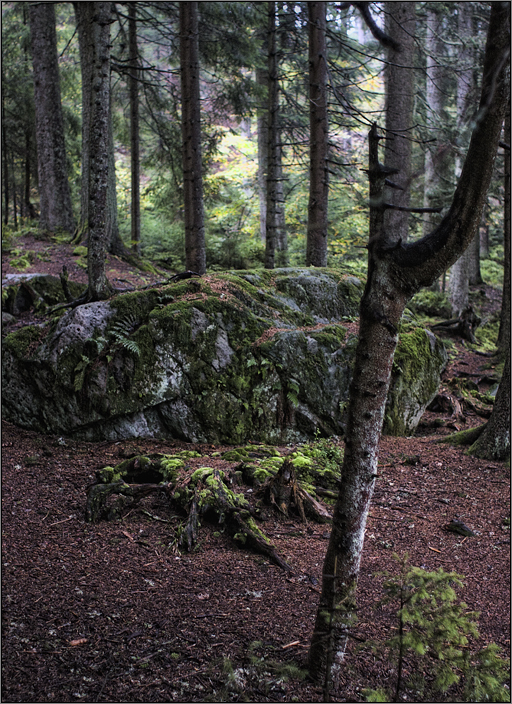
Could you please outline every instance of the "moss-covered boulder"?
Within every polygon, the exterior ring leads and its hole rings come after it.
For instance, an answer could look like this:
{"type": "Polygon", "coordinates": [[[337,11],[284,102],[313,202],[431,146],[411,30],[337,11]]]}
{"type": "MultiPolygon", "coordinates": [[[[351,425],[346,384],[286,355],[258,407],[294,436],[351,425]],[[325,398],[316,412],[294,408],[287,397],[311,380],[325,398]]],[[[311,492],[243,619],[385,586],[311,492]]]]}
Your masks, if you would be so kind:
{"type": "MultiPolygon", "coordinates": [[[[109,301],[87,304],[66,312],[44,326],[28,326],[5,337],[2,372],[4,418],[23,427],[90,440],[115,440],[130,437],[172,437],[188,441],[238,444],[253,441],[272,443],[304,441],[318,432],[323,436],[343,435],[343,408],[347,397],[356,340],[343,326],[343,318],[357,316],[362,287],[356,279],[329,270],[301,269],[280,269],[272,271],[223,273],[117,296],[109,301]]],[[[432,356],[429,345],[423,347],[425,354],[432,356]]]]}
{"type": "Polygon", "coordinates": [[[423,413],[436,395],[439,387],[440,374],[447,364],[447,353],[442,341],[431,332],[425,329],[419,328],[401,333],[394,359],[391,384],[387,402],[384,423],[384,433],[396,436],[405,436],[413,434],[423,413]]]}
{"type": "MultiPolygon", "coordinates": [[[[14,274],[6,277],[2,283],[2,311],[16,316],[31,309],[38,313],[43,313],[49,307],[66,301],[61,281],[58,277],[49,275],[31,274],[14,274]]],[[[86,284],[80,284],[68,280],[69,293],[74,297],[78,297],[87,288],[86,284]]]]}

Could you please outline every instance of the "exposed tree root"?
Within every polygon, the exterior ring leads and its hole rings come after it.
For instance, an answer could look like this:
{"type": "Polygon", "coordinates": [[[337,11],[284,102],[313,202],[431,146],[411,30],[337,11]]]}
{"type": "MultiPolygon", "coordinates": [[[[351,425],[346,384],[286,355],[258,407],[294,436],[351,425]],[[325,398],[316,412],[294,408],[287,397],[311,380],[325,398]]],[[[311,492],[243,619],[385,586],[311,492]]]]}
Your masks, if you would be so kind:
{"type": "Polygon", "coordinates": [[[316,522],[322,523],[331,522],[331,516],[326,509],[309,494],[298,482],[293,464],[287,458],[275,476],[267,480],[261,491],[265,501],[285,516],[289,516],[291,511],[297,514],[302,521],[306,522],[306,515],[316,522]]]}
{"type": "MultiPolygon", "coordinates": [[[[178,543],[183,550],[191,551],[197,542],[202,517],[223,526],[238,544],[262,554],[283,569],[291,570],[290,566],[278,553],[275,547],[256,523],[256,511],[252,508],[243,494],[233,491],[232,486],[237,486],[240,473],[221,471],[207,467],[201,468],[181,480],[177,479],[177,465],[183,465],[182,461],[167,455],[153,455],[149,457],[141,455],[123,461],[114,468],[107,467],[97,472],[97,482],[87,489],[86,520],[90,522],[118,519],[126,509],[135,507],[141,499],[159,491],[165,491],[170,502],[184,513],[186,520],[178,530],[178,543]]],[[[277,508],[280,513],[286,516],[295,511],[304,522],[309,518],[322,523],[331,520],[330,513],[298,483],[293,465],[289,460],[285,460],[279,472],[268,480],[261,489],[263,501],[277,508]]]]}
{"type": "Polygon", "coordinates": [[[471,306],[470,306],[461,313],[460,317],[446,321],[430,326],[431,330],[441,333],[445,333],[451,336],[460,337],[467,340],[472,343],[476,343],[474,332],[480,324],[481,320],[476,314],[471,306]]]}

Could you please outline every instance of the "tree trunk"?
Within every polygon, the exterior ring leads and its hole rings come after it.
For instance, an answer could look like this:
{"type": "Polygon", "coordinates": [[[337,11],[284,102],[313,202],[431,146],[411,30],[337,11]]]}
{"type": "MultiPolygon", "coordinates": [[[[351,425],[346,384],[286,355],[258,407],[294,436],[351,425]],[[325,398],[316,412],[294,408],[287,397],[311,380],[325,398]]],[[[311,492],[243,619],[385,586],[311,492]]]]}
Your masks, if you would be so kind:
{"type": "Polygon", "coordinates": [[[511,141],[512,137],[511,132],[511,107],[510,102],[505,116],[504,133],[504,140],[508,146],[504,151],[504,214],[503,218],[504,236],[504,272],[501,313],[500,314],[500,326],[498,338],[498,350],[499,354],[503,355],[510,351],[511,341],[511,191],[511,141]]]}
{"type": "Polygon", "coordinates": [[[31,185],[31,131],[28,126],[25,133],[24,177],[23,192],[23,213],[27,218],[32,219],[35,217],[34,207],[30,201],[31,185]]]}
{"type": "Polygon", "coordinates": [[[378,448],[399,323],[406,303],[421,287],[428,286],[457,259],[470,242],[478,228],[492,172],[508,95],[506,72],[509,43],[509,5],[495,2],[492,7],[486,47],[480,108],[464,166],[449,210],[437,228],[424,238],[411,244],[396,243],[385,228],[382,193],[387,170],[378,164],[378,139],[375,126],[370,133],[370,224],[368,278],[361,303],[359,340],[349,400],[345,455],[341,471],[340,493],[334,510],[333,525],[324,565],[322,589],[309,655],[310,675],[318,681],[323,677],[328,691],[332,661],[337,672],[345,653],[346,630],[354,613],[354,603],[366,521],[377,474],[378,448]]]}
{"type": "Polygon", "coordinates": [[[139,78],[136,16],[137,5],[134,1],[129,6],[129,53],[130,73],[129,80],[130,102],[130,134],[131,156],[131,248],[135,254],[140,255],[140,154],[139,131],[139,78]]]}
{"type": "MultiPolygon", "coordinates": [[[[444,13],[435,5],[431,5],[426,8],[426,84],[425,88],[427,117],[430,135],[436,141],[426,146],[424,169],[424,208],[443,207],[448,201],[448,183],[450,187],[450,198],[452,193],[450,166],[450,152],[449,145],[441,138],[443,125],[446,121],[447,72],[442,63],[445,52],[445,46],[441,39],[444,13]]],[[[423,235],[427,235],[440,221],[440,215],[432,212],[426,212],[423,217],[423,235]]],[[[436,280],[432,286],[433,290],[440,290],[440,282],[436,280]]]]}
{"type": "Polygon", "coordinates": [[[265,268],[273,269],[275,265],[275,254],[279,237],[278,230],[278,205],[279,191],[278,187],[279,179],[283,177],[279,170],[280,156],[279,99],[278,68],[276,38],[276,2],[268,2],[268,109],[267,120],[268,138],[267,161],[267,191],[266,226],[265,268]]]}
{"type": "Polygon", "coordinates": [[[510,393],[511,379],[511,355],[509,346],[507,351],[503,374],[496,397],[492,413],[482,432],[469,451],[472,455],[486,459],[503,461],[510,458],[510,440],[511,418],[510,393]]]}
{"type": "MultiPolygon", "coordinates": [[[[386,88],[386,124],[385,165],[390,169],[398,169],[399,173],[391,178],[398,188],[388,189],[386,196],[387,203],[407,209],[410,202],[411,168],[411,137],[414,91],[414,78],[415,18],[415,2],[385,2],[386,19],[385,26],[387,35],[399,46],[400,51],[390,47],[388,51],[388,63],[385,70],[386,88]]],[[[408,232],[409,212],[402,210],[388,209],[384,217],[384,222],[390,237],[395,241],[407,242],[408,232]]]]}
{"type": "MultiPolygon", "coordinates": [[[[95,7],[98,3],[90,2],[73,2],[77,24],[80,55],[82,86],[82,155],[81,178],[81,204],[80,221],[73,241],[77,243],[82,241],[87,242],[89,222],[90,182],[91,107],[93,103],[91,102],[94,58],[94,47],[98,40],[98,25],[95,21],[95,7]]],[[[126,256],[126,249],[120,237],[117,218],[117,203],[113,130],[111,115],[110,111],[108,131],[108,147],[109,165],[108,169],[107,224],[107,251],[118,256],[126,256]]]]}
{"type": "MultiPolygon", "coordinates": [[[[474,81],[473,77],[472,54],[470,43],[472,35],[472,6],[467,3],[461,3],[458,7],[458,31],[462,46],[459,53],[459,59],[463,67],[457,74],[457,132],[459,136],[463,136],[472,117],[471,102],[474,81]]],[[[451,268],[449,282],[449,294],[452,313],[452,317],[460,317],[469,306],[469,287],[471,264],[477,237],[479,250],[479,233],[475,233],[474,241],[451,268]]],[[[455,175],[456,179],[460,176],[462,159],[460,153],[455,156],[455,175]]]]}
{"type": "Polygon", "coordinates": [[[37,152],[38,157],[40,207],[40,227],[44,230],[54,231],[61,230],[73,233],[74,225],[67,168],[61,100],[55,24],[55,8],[53,3],[34,3],[29,5],[29,11],[34,83],[37,152]]]}
{"type": "Polygon", "coordinates": [[[309,33],[309,80],[310,134],[310,179],[308,213],[306,266],[327,267],[328,182],[328,126],[327,103],[327,73],[326,26],[326,2],[308,2],[309,33]]]}
{"type": "Polygon", "coordinates": [[[206,270],[205,230],[204,221],[202,172],[199,73],[198,24],[198,2],[180,2],[180,55],[182,110],[183,170],[186,268],[200,274],[204,274],[206,270]]]}
{"type": "Polygon", "coordinates": [[[2,138],[2,172],[3,176],[2,180],[4,193],[4,200],[3,221],[4,225],[8,225],[9,214],[8,216],[9,206],[9,176],[8,157],[6,133],[5,106],[4,101],[4,95],[2,89],[2,102],[1,106],[2,120],[1,130],[2,138]]]}
{"type": "Polygon", "coordinates": [[[13,211],[13,225],[15,230],[18,230],[17,210],[18,212],[17,195],[16,170],[14,154],[11,151],[11,170],[12,178],[11,176],[12,184],[12,189],[13,211]]]}
{"type": "Polygon", "coordinates": [[[265,89],[266,93],[265,107],[258,110],[257,123],[258,155],[258,185],[259,207],[260,235],[261,241],[265,243],[266,235],[267,201],[267,176],[268,154],[268,137],[267,114],[268,99],[267,95],[268,87],[268,69],[256,68],[256,81],[258,85],[265,89]]]}
{"type": "Polygon", "coordinates": [[[109,243],[109,211],[108,204],[109,158],[110,90],[110,38],[111,2],[81,3],[82,5],[93,5],[95,9],[87,8],[93,15],[89,31],[88,41],[92,41],[93,47],[92,87],[89,106],[91,119],[90,125],[89,166],[89,200],[88,211],[89,215],[88,240],[88,280],[89,284],[88,295],[89,300],[100,300],[110,297],[111,288],[106,276],[106,255],[109,243]]]}
{"type": "Polygon", "coordinates": [[[93,54],[94,42],[92,35],[93,26],[94,2],[73,2],[75,14],[79,45],[81,76],[82,108],[81,190],[80,199],[80,218],[74,240],[77,244],[85,239],[87,235],[89,220],[89,182],[90,166],[89,159],[91,112],[92,74],[94,58],[93,54]]]}
{"type": "MultiPolygon", "coordinates": [[[[441,39],[443,13],[435,6],[426,7],[426,85],[425,89],[427,117],[430,135],[436,139],[432,148],[428,144],[425,154],[424,195],[424,207],[429,208],[444,204],[441,192],[441,179],[446,176],[447,152],[446,145],[439,140],[439,136],[442,125],[446,117],[446,70],[441,63],[444,51],[444,45],[441,39]]],[[[428,234],[440,220],[440,215],[428,212],[423,215],[423,235],[428,234]]]]}

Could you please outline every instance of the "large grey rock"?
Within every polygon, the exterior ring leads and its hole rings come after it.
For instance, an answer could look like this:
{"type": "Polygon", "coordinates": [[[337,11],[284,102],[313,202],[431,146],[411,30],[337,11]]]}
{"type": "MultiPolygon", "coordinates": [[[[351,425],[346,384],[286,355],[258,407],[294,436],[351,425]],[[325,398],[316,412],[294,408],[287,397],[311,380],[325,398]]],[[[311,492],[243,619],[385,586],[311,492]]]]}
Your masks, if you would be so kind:
{"type": "MultiPolygon", "coordinates": [[[[32,273],[30,274],[8,274],[2,281],[2,310],[16,316],[31,309],[40,313],[46,311],[48,307],[66,301],[60,278],[49,275],[32,273]]],[[[71,295],[76,298],[86,289],[87,285],[69,281],[68,285],[71,295]]]]}
{"type": "MultiPolygon", "coordinates": [[[[3,380],[3,418],[23,427],[87,440],[119,440],[127,437],[177,437],[192,442],[240,443],[251,440],[268,442],[299,442],[314,436],[317,431],[324,435],[343,435],[343,410],[348,394],[356,337],[348,335],[341,318],[357,315],[362,287],[358,281],[328,270],[283,269],[207,276],[158,288],[120,295],[107,302],[88,304],[66,312],[57,320],[44,327],[28,326],[4,338],[2,380],[3,380]]],[[[425,344],[417,348],[425,358],[418,367],[418,373],[429,367],[428,399],[423,398],[423,387],[414,388],[407,416],[417,419],[420,408],[430,400],[431,387],[438,382],[442,361],[436,350],[425,344]]]]}
{"type": "Polygon", "coordinates": [[[430,331],[423,329],[416,329],[401,334],[394,359],[391,384],[387,402],[383,429],[386,434],[398,436],[407,436],[413,434],[424,412],[437,393],[439,387],[440,373],[445,367],[448,359],[446,350],[441,340],[430,331]]]}

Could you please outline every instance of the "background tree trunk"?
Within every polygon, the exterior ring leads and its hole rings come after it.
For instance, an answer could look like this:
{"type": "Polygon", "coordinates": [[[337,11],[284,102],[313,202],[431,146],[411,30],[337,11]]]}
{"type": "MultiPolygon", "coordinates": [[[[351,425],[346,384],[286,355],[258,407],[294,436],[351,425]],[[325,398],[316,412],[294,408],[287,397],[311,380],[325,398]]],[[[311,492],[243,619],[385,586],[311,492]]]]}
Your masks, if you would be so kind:
{"type": "MultiPolygon", "coordinates": [[[[73,242],[87,241],[89,224],[90,190],[90,157],[91,135],[91,118],[93,82],[94,48],[99,40],[99,26],[95,19],[95,7],[98,3],[90,2],[73,2],[77,25],[79,44],[82,85],[82,150],[81,173],[81,205],[80,220],[73,242]]],[[[109,160],[108,175],[107,216],[106,235],[107,251],[118,256],[125,257],[127,252],[119,233],[117,214],[117,202],[113,129],[110,109],[109,114],[108,137],[108,156],[109,160]]]]}
{"type": "Polygon", "coordinates": [[[327,104],[327,77],[326,28],[326,2],[308,2],[309,33],[309,92],[310,136],[310,178],[306,256],[306,266],[327,267],[328,182],[328,127],[327,104]]]}
{"type": "Polygon", "coordinates": [[[183,172],[186,268],[200,274],[204,274],[206,270],[205,230],[204,221],[201,144],[198,30],[198,2],[180,2],[180,55],[182,110],[183,172]]]}
{"type": "Polygon", "coordinates": [[[81,76],[82,102],[82,136],[80,218],[74,241],[81,242],[87,235],[89,219],[89,182],[90,166],[89,159],[91,111],[92,76],[94,57],[93,51],[94,47],[93,28],[94,2],[73,2],[76,20],[79,45],[81,76]]]}
{"type": "Polygon", "coordinates": [[[40,227],[44,230],[54,231],[61,230],[73,233],[74,225],[68,176],[62,112],[55,23],[55,8],[53,3],[35,3],[29,5],[30,26],[34,80],[36,135],[38,159],[40,206],[40,227]]]}
{"type": "Polygon", "coordinates": [[[130,72],[129,81],[130,103],[130,135],[131,157],[131,247],[134,253],[140,256],[140,152],[139,129],[139,81],[138,58],[136,12],[138,3],[132,2],[128,4],[129,10],[129,56],[130,72]]]}
{"type": "Polygon", "coordinates": [[[257,121],[258,157],[258,185],[259,207],[260,237],[262,242],[265,242],[266,236],[267,200],[267,176],[268,154],[268,130],[267,121],[268,99],[268,69],[256,68],[256,81],[258,85],[265,89],[266,99],[263,107],[258,110],[257,121]]]}
{"type": "MultiPolygon", "coordinates": [[[[446,114],[445,108],[446,98],[446,70],[442,65],[444,44],[441,40],[443,13],[435,6],[426,7],[426,80],[425,91],[427,116],[429,131],[432,136],[438,137],[441,125],[445,122],[446,114]]],[[[441,189],[441,180],[444,174],[444,167],[447,162],[445,145],[436,140],[432,146],[428,144],[425,154],[424,195],[424,208],[431,208],[442,204],[441,189]]],[[[423,218],[423,235],[429,234],[442,217],[435,213],[424,213],[423,218]]]]}
{"type": "Polygon", "coordinates": [[[482,432],[470,449],[470,454],[484,459],[504,461],[510,458],[511,407],[510,402],[511,374],[511,355],[509,346],[507,350],[503,374],[496,397],[492,413],[482,432]]]}
{"type": "Polygon", "coordinates": [[[500,326],[498,338],[498,354],[503,355],[510,351],[511,341],[511,191],[511,141],[512,137],[511,132],[511,107],[510,100],[506,113],[504,127],[504,140],[508,147],[504,149],[504,218],[503,222],[504,232],[504,273],[501,310],[500,317],[500,326]]]}
{"type": "Polygon", "coordinates": [[[110,87],[110,40],[111,2],[98,2],[96,3],[80,3],[95,6],[86,10],[93,15],[91,23],[87,28],[89,35],[86,40],[92,43],[93,64],[92,73],[90,102],[89,193],[88,262],[89,300],[100,300],[110,297],[111,288],[106,276],[106,255],[109,242],[108,192],[109,172],[110,87]]]}
{"type": "MultiPolygon", "coordinates": [[[[400,52],[391,47],[388,51],[388,63],[385,69],[386,93],[386,121],[385,164],[387,168],[400,170],[397,175],[392,176],[392,181],[401,188],[386,190],[386,202],[401,207],[408,207],[410,203],[411,165],[411,157],[412,147],[411,136],[414,94],[414,88],[415,8],[415,2],[385,2],[386,17],[385,26],[386,34],[399,46],[400,52]]],[[[389,209],[384,216],[384,224],[390,241],[408,240],[409,212],[389,209]]]]}
{"type": "MultiPolygon", "coordinates": [[[[468,127],[472,114],[471,108],[474,84],[473,74],[472,55],[470,44],[473,35],[472,26],[472,7],[467,3],[461,3],[457,6],[458,18],[458,33],[462,45],[459,54],[459,58],[463,67],[457,74],[457,134],[463,137],[468,127]]],[[[450,272],[449,283],[449,295],[452,312],[452,317],[459,317],[469,307],[469,290],[470,274],[472,267],[471,261],[475,255],[474,248],[478,245],[479,251],[479,233],[476,233],[474,241],[452,267],[450,272]],[[478,243],[475,242],[478,236],[478,243]]],[[[455,179],[459,178],[461,171],[461,157],[460,153],[455,156],[455,179]]],[[[474,263],[473,265],[473,278],[476,278],[474,263]]]]}
{"type": "Polygon", "coordinates": [[[510,9],[505,3],[493,3],[486,47],[480,108],[464,166],[449,211],[435,230],[419,241],[406,245],[390,242],[384,223],[384,208],[382,194],[386,172],[378,163],[376,126],[370,132],[369,180],[370,184],[370,228],[367,282],[361,303],[359,340],[349,398],[345,456],[341,470],[340,489],[334,511],[332,529],[323,570],[322,590],[309,655],[309,670],[312,677],[325,682],[324,695],[328,689],[331,672],[336,675],[344,656],[347,630],[352,617],[366,522],[377,473],[378,449],[399,324],[406,303],[421,287],[428,286],[455,261],[470,243],[478,228],[491,177],[509,91],[506,65],[508,61],[510,9]]]}
{"type": "MultiPolygon", "coordinates": [[[[448,92],[446,68],[442,64],[445,52],[445,46],[441,39],[442,33],[444,12],[440,6],[432,5],[426,7],[426,39],[425,43],[426,61],[426,83],[425,88],[427,117],[431,136],[437,140],[432,144],[428,144],[425,152],[424,195],[423,208],[443,207],[447,201],[447,186],[451,184],[450,161],[449,156],[450,150],[448,144],[439,139],[443,124],[447,122],[446,107],[446,97],[448,92]]],[[[441,218],[439,214],[426,212],[423,216],[423,235],[427,235],[439,222],[441,218]]],[[[433,290],[440,290],[440,283],[437,279],[432,286],[433,290]]],[[[450,197],[452,191],[450,187],[450,197]]]]}
{"type": "Polygon", "coordinates": [[[275,254],[278,237],[278,216],[277,212],[279,170],[280,133],[279,128],[279,90],[277,70],[276,15],[276,2],[268,2],[268,98],[267,128],[268,132],[267,167],[267,190],[265,268],[273,269],[275,265],[275,254]]]}
{"type": "Polygon", "coordinates": [[[8,225],[9,215],[9,176],[8,157],[6,133],[6,129],[5,108],[3,90],[2,91],[2,106],[1,104],[2,122],[1,130],[2,138],[2,179],[4,194],[4,198],[3,221],[4,225],[8,225]]]}

